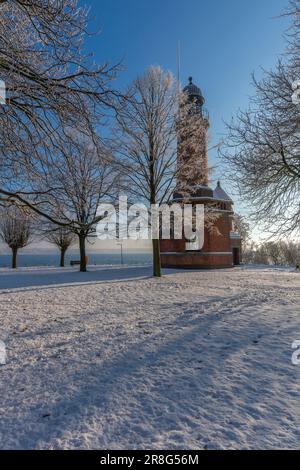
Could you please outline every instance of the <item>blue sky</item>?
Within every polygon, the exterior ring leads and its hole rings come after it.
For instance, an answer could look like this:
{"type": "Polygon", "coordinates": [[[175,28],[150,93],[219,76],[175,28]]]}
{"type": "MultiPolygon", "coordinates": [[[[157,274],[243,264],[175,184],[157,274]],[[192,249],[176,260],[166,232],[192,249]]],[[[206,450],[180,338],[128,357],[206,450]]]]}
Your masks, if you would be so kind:
{"type": "MultiPolygon", "coordinates": [[[[112,62],[122,60],[125,68],[118,79],[118,86],[124,87],[151,65],[157,64],[176,73],[177,67],[177,41],[181,41],[181,79],[184,85],[188,76],[192,75],[196,84],[202,89],[211,118],[211,129],[210,136],[213,143],[217,142],[224,133],[224,120],[228,120],[240,108],[247,107],[249,95],[253,92],[250,83],[253,70],[259,75],[262,67],[267,69],[273,66],[285,47],[283,36],[288,24],[286,18],[277,18],[287,6],[287,0],[214,0],[208,1],[198,0],[81,0],[82,4],[90,5],[93,28],[101,26],[102,34],[89,40],[88,48],[94,52],[97,61],[108,60],[112,62]]],[[[219,165],[213,151],[210,156],[210,164],[219,165]]],[[[216,167],[214,179],[222,176],[221,168],[216,167]]]]}

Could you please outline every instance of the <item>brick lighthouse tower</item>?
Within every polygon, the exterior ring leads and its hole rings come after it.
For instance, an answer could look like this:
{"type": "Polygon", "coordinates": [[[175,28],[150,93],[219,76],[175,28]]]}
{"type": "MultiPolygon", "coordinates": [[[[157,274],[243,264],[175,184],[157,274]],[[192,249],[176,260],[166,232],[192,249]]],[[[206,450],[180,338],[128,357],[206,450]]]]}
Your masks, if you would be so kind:
{"type": "Polygon", "coordinates": [[[205,100],[201,91],[193,82],[190,76],[188,85],[182,91],[186,93],[188,102],[192,105],[189,114],[189,119],[193,119],[197,127],[196,137],[198,140],[196,150],[188,150],[182,139],[182,135],[178,134],[177,157],[179,170],[176,188],[173,195],[173,202],[179,203],[200,204],[204,205],[207,210],[211,209],[215,215],[212,224],[204,226],[204,244],[201,250],[195,249],[194,245],[186,241],[184,237],[180,240],[160,240],[161,250],[161,259],[162,267],[194,269],[227,268],[240,264],[241,258],[241,239],[238,233],[233,232],[233,201],[222,188],[219,181],[215,190],[209,187],[209,172],[207,143],[208,139],[209,119],[208,114],[204,107],[205,100]],[[180,190],[185,187],[185,194],[180,190]],[[181,165],[184,160],[185,165],[181,165]]]}

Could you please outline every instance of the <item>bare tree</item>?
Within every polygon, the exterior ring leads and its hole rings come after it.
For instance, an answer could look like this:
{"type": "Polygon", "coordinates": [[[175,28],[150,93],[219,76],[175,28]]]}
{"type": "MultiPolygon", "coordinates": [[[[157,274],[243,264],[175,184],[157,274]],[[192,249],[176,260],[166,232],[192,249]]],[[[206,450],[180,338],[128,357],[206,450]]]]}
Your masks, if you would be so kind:
{"type": "Polygon", "coordinates": [[[300,246],[299,242],[292,240],[285,241],[281,240],[274,240],[272,241],[266,242],[259,244],[252,241],[248,242],[244,250],[243,257],[244,261],[248,264],[263,264],[268,265],[295,266],[300,262],[300,246]]]}
{"type": "Polygon", "coordinates": [[[254,256],[253,259],[254,264],[262,264],[266,265],[270,264],[270,260],[268,252],[265,244],[262,244],[257,246],[254,252],[254,256]]]}
{"type": "Polygon", "coordinates": [[[300,261],[300,246],[299,242],[298,242],[290,240],[282,244],[283,257],[285,261],[285,265],[286,264],[290,266],[296,266],[300,261]]]}
{"type": "Polygon", "coordinates": [[[60,251],[60,267],[65,267],[65,256],[66,252],[69,248],[75,241],[76,237],[74,233],[69,230],[65,228],[59,227],[53,227],[53,229],[48,231],[45,237],[48,242],[56,246],[60,251]]]}
{"type": "MultiPolygon", "coordinates": [[[[40,157],[40,163],[38,167],[29,164],[25,175],[27,187],[30,187],[33,193],[43,194],[43,198],[39,198],[38,210],[50,220],[58,221],[65,230],[73,233],[78,237],[81,263],[79,268],[82,272],[86,271],[86,240],[95,235],[95,226],[100,220],[97,213],[100,202],[112,202],[118,193],[118,180],[119,176],[114,163],[114,157],[105,144],[95,135],[86,136],[75,129],[68,129],[68,141],[63,149],[54,153],[44,155],[40,157]]],[[[45,221],[45,229],[47,225],[45,221]]]]}
{"type": "Polygon", "coordinates": [[[6,85],[7,93],[7,104],[0,107],[0,192],[2,201],[9,199],[29,206],[41,215],[38,199],[43,199],[44,193],[32,192],[18,180],[28,163],[38,166],[40,156],[50,152],[58,152],[65,147],[68,139],[64,129],[80,125],[81,133],[89,132],[90,128],[98,124],[105,114],[115,103],[116,94],[110,85],[116,74],[118,68],[107,64],[97,65],[89,55],[84,53],[84,41],[87,35],[88,13],[86,9],[77,6],[77,0],[62,0],[55,2],[51,0],[3,0],[0,4],[0,74],[6,85]]]}
{"type": "Polygon", "coordinates": [[[32,231],[31,220],[30,216],[22,211],[15,207],[9,207],[11,208],[2,209],[1,213],[0,226],[0,236],[3,241],[7,244],[12,251],[12,267],[13,269],[17,268],[17,254],[19,249],[23,248],[29,244],[32,231]]]}
{"type": "Polygon", "coordinates": [[[241,237],[243,249],[244,250],[250,240],[250,227],[249,223],[245,220],[245,217],[240,215],[240,214],[235,213],[233,219],[233,227],[234,231],[239,233],[241,237]]]}
{"type": "MultiPolygon", "coordinates": [[[[177,181],[180,192],[183,196],[191,195],[191,188],[189,182],[199,179],[206,170],[204,161],[200,158],[195,158],[202,155],[201,148],[204,142],[203,120],[197,118],[193,112],[194,103],[190,103],[185,93],[178,93],[178,87],[171,74],[163,71],[160,67],[150,67],[143,76],[137,78],[128,91],[129,98],[120,110],[117,117],[118,122],[117,135],[115,141],[120,165],[126,178],[126,189],[131,193],[132,197],[138,197],[140,202],[146,202],[149,208],[153,205],[159,205],[169,202],[177,181]],[[177,159],[177,137],[180,150],[181,159],[177,159]]],[[[157,277],[161,277],[160,248],[159,239],[152,239],[153,263],[153,274],[157,277]]]]}
{"type": "Polygon", "coordinates": [[[286,10],[283,14],[283,16],[287,16],[292,19],[292,23],[285,35],[288,43],[287,53],[288,53],[290,59],[290,66],[294,66],[295,70],[298,71],[300,64],[300,58],[299,54],[300,50],[300,0],[289,0],[288,6],[286,10]]]}
{"type": "Polygon", "coordinates": [[[281,234],[287,235],[299,233],[300,221],[299,195],[300,191],[300,126],[300,104],[295,103],[292,98],[294,92],[293,85],[295,81],[300,79],[300,64],[298,51],[300,50],[300,0],[290,2],[289,14],[293,13],[293,24],[290,30],[289,51],[284,61],[279,61],[275,69],[269,72],[265,72],[264,77],[259,81],[253,78],[255,93],[250,102],[249,110],[238,112],[237,118],[228,125],[228,137],[225,145],[220,152],[225,162],[229,163],[232,177],[240,193],[252,206],[252,219],[259,223],[264,224],[264,229],[277,236],[281,234]]]}
{"type": "Polygon", "coordinates": [[[251,240],[251,242],[250,240],[244,248],[243,246],[243,262],[246,264],[253,264],[254,262],[254,254],[256,250],[256,246],[255,242],[251,240]]]}
{"type": "Polygon", "coordinates": [[[283,250],[283,242],[281,241],[271,241],[264,244],[267,253],[271,264],[276,266],[285,264],[285,262],[283,250]]]}
{"type": "MultiPolygon", "coordinates": [[[[149,205],[159,204],[167,198],[170,191],[176,160],[176,148],[174,144],[176,133],[174,123],[176,100],[176,88],[171,73],[165,73],[160,67],[151,67],[145,74],[135,80],[128,93],[131,98],[120,111],[117,117],[118,121],[118,134],[119,160],[128,181],[127,186],[133,195],[149,205]]],[[[153,276],[161,276],[159,239],[152,239],[153,257],[153,276]]]]}

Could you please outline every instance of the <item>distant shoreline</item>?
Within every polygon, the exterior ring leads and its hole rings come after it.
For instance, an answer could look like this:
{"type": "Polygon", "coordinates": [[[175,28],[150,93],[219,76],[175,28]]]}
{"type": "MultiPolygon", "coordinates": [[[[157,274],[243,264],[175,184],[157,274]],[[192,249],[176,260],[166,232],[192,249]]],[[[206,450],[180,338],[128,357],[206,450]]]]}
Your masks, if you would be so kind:
{"type": "MultiPolygon", "coordinates": [[[[38,254],[20,253],[18,256],[18,267],[58,267],[59,263],[59,253],[46,253],[38,254]]],[[[116,266],[121,265],[121,257],[118,251],[113,252],[91,253],[88,254],[88,264],[92,266],[116,266]]],[[[134,265],[139,266],[145,266],[152,262],[152,255],[148,252],[135,252],[127,250],[123,255],[123,264],[130,266],[134,265]]],[[[11,254],[0,254],[0,268],[9,268],[11,264],[11,254]]],[[[70,261],[79,259],[78,253],[70,252],[66,256],[65,265],[66,267],[70,266],[70,261]]]]}

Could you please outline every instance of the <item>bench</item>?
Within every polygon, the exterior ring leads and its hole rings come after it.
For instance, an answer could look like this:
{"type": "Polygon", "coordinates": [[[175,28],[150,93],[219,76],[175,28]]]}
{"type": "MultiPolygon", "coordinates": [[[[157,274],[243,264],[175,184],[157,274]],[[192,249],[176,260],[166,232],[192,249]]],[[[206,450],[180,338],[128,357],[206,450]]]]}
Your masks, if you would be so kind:
{"type": "Polygon", "coordinates": [[[70,261],[70,265],[73,266],[79,265],[82,263],[79,261],[70,261]]]}

